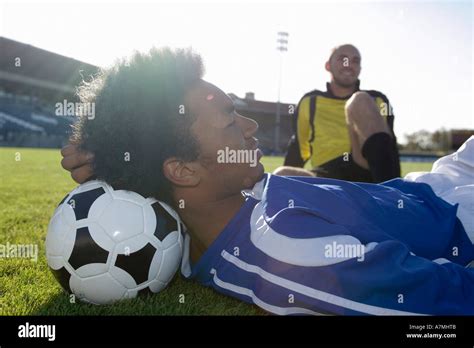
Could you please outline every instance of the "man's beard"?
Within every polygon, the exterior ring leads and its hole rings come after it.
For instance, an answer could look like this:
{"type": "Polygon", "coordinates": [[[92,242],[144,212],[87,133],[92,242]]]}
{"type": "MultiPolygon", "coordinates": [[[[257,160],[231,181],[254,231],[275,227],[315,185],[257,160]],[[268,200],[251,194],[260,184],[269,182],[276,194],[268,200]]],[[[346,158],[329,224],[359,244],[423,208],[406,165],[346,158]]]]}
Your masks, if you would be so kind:
{"type": "Polygon", "coordinates": [[[355,87],[357,83],[357,79],[351,82],[347,82],[337,78],[338,77],[334,76],[334,80],[336,84],[340,87],[347,88],[353,88],[355,87]]]}

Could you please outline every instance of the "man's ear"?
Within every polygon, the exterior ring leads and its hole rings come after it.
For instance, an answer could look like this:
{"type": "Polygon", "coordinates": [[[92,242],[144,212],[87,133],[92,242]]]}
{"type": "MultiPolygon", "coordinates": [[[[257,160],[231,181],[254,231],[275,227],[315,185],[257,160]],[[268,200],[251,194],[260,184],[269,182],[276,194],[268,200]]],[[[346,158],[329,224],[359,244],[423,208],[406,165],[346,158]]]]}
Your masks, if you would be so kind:
{"type": "Polygon", "coordinates": [[[331,72],[330,62],[328,60],[325,64],[325,70],[329,72],[331,72]]]}
{"type": "Polygon", "coordinates": [[[166,178],[171,181],[174,185],[179,186],[195,186],[199,184],[200,180],[197,169],[193,162],[185,162],[175,157],[171,157],[166,160],[163,164],[163,172],[166,178]]]}

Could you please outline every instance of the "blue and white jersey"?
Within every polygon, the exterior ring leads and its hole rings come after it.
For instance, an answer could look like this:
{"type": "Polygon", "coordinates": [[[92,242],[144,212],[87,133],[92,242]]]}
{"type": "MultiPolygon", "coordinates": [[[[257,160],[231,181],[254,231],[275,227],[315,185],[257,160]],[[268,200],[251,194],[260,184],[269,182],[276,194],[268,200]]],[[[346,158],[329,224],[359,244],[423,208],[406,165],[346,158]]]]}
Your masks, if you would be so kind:
{"type": "Polygon", "coordinates": [[[284,177],[267,174],[252,190],[245,190],[246,202],[194,266],[189,261],[189,235],[186,236],[184,257],[181,270],[184,276],[191,278],[222,293],[256,305],[274,314],[403,315],[445,315],[474,314],[474,268],[465,268],[474,258],[474,247],[456,213],[457,207],[436,196],[429,185],[396,179],[380,184],[354,183],[331,179],[307,177],[284,177]]]}

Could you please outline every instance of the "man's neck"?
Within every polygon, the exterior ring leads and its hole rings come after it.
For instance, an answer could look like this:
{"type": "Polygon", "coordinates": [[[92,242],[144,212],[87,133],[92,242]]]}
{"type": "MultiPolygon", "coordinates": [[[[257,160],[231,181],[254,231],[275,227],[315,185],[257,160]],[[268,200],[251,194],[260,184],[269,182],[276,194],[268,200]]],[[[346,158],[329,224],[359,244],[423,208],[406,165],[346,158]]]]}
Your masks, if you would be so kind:
{"type": "Polygon", "coordinates": [[[217,200],[201,201],[197,199],[190,198],[185,200],[185,208],[179,211],[181,217],[187,227],[191,237],[190,256],[193,263],[197,261],[222,231],[244,204],[245,198],[241,193],[217,200]]]}
{"type": "Polygon", "coordinates": [[[353,94],[356,90],[357,89],[356,85],[355,85],[348,87],[341,86],[337,84],[334,80],[331,80],[330,84],[329,82],[329,87],[333,95],[334,95],[341,98],[347,97],[353,94]]]}

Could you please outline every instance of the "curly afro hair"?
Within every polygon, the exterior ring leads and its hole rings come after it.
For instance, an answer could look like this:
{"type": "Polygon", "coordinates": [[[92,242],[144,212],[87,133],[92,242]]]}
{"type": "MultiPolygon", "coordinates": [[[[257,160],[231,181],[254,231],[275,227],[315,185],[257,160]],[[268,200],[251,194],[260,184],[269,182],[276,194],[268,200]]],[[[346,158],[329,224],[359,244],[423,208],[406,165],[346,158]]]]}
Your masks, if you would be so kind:
{"type": "Polygon", "coordinates": [[[112,68],[100,72],[91,81],[82,83],[76,91],[82,103],[95,103],[95,118],[88,118],[82,115],[73,127],[72,142],[80,145],[81,149],[94,154],[93,165],[95,177],[119,188],[135,191],[147,197],[151,196],[174,206],[172,184],[163,174],[163,163],[167,158],[176,157],[186,161],[195,160],[199,154],[198,143],[191,133],[190,128],[195,118],[184,104],[185,93],[203,76],[203,66],[201,57],[189,49],[152,48],[148,53],[134,53],[131,58],[119,60],[112,68]]]}

